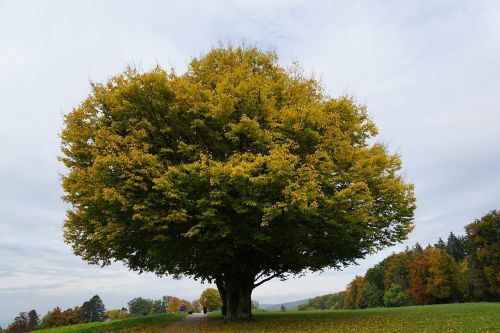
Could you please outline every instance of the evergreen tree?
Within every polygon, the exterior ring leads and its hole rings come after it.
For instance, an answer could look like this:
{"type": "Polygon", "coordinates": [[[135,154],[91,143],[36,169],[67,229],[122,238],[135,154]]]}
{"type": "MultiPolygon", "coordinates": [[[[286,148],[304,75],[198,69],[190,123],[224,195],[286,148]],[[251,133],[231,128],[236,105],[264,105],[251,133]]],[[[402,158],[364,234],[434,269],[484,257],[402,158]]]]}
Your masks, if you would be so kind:
{"type": "Polygon", "coordinates": [[[488,286],[485,275],[482,270],[478,268],[479,265],[473,256],[469,256],[471,257],[467,257],[467,265],[465,275],[465,288],[463,288],[465,291],[465,295],[467,298],[467,300],[475,302],[484,301],[488,299],[488,286]]]}
{"type": "Polygon", "coordinates": [[[28,320],[28,324],[27,326],[29,331],[35,330],[38,326],[40,321],[39,317],[36,311],[33,309],[27,314],[28,320]]]}
{"type": "Polygon", "coordinates": [[[434,245],[435,248],[442,249],[446,249],[446,244],[442,239],[440,236],[439,239],[437,243],[435,244],[434,245]]]}
{"type": "Polygon", "coordinates": [[[422,253],[423,251],[423,249],[419,243],[417,242],[414,246],[412,250],[413,253],[422,253]]]}
{"type": "Polygon", "coordinates": [[[460,262],[463,261],[467,254],[467,249],[466,238],[462,236],[456,236],[451,232],[450,231],[446,245],[446,249],[448,253],[448,254],[454,258],[456,262],[460,262]]]}
{"type": "Polygon", "coordinates": [[[94,295],[89,301],[84,302],[82,306],[83,314],[83,322],[89,322],[104,321],[106,318],[105,312],[106,310],[104,305],[102,301],[98,295],[94,295]]]}

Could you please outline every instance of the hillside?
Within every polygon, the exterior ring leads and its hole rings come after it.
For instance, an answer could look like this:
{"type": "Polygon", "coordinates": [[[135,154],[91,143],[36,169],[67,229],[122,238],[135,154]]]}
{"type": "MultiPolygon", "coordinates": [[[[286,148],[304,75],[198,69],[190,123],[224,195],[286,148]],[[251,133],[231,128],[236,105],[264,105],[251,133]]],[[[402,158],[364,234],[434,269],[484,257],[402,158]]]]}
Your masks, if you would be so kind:
{"type": "Polygon", "coordinates": [[[308,299],[304,299],[302,300],[294,301],[290,302],[275,304],[261,304],[259,305],[259,309],[266,310],[277,310],[281,309],[282,304],[287,310],[297,310],[300,305],[305,304],[310,300],[308,299]]]}

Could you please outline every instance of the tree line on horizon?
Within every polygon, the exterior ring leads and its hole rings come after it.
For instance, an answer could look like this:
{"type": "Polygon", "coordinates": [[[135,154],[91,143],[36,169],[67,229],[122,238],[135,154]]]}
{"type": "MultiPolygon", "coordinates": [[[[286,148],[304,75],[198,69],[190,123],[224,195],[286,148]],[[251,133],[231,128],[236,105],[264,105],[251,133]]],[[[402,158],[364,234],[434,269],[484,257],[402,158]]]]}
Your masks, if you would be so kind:
{"type": "Polygon", "coordinates": [[[41,318],[34,309],[28,312],[21,312],[15,318],[13,322],[4,330],[0,327],[0,333],[23,333],[42,329],[86,323],[120,319],[169,312],[178,312],[181,305],[185,305],[185,311],[201,312],[202,308],[201,304],[202,300],[206,299],[208,311],[220,310],[222,302],[217,289],[211,288],[207,288],[202,293],[199,299],[190,301],[173,296],[164,296],[159,299],[153,299],[138,297],[131,300],[127,303],[128,308],[106,310],[104,304],[98,295],[93,296],[89,301],[84,302],[81,306],[77,306],[63,310],[59,307],[56,307],[41,318]]]}
{"type": "Polygon", "coordinates": [[[417,243],[413,248],[397,253],[392,254],[368,270],[364,276],[356,276],[347,286],[345,291],[313,298],[308,303],[300,305],[298,310],[321,309],[359,309],[377,307],[395,307],[413,305],[424,305],[463,302],[500,301],[500,212],[492,211],[465,227],[465,236],[456,236],[451,231],[446,242],[440,238],[434,246],[428,245],[425,249],[417,243]]]}

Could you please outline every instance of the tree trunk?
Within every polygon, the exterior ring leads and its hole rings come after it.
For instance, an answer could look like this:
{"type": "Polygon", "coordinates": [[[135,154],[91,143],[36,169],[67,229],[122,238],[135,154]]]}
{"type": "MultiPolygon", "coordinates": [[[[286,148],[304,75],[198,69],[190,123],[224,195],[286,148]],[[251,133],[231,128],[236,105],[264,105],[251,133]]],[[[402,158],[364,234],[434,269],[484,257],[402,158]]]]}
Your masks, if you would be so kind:
{"type": "Polygon", "coordinates": [[[225,319],[227,315],[227,301],[226,294],[227,296],[225,285],[223,281],[219,279],[217,279],[215,280],[221,299],[222,303],[221,314],[225,319]]]}
{"type": "Polygon", "coordinates": [[[217,282],[216,283],[220,293],[224,309],[223,314],[226,320],[246,320],[250,319],[252,315],[251,310],[251,296],[254,286],[254,282],[255,274],[238,274],[225,277],[224,279],[217,282]]]}

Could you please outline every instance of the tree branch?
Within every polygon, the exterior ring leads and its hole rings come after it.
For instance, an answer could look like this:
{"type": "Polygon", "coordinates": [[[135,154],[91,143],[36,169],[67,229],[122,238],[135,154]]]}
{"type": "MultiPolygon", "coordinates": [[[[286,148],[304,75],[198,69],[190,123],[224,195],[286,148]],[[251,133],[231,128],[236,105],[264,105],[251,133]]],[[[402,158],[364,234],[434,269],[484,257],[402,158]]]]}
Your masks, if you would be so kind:
{"type": "MultiPolygon", "coordinates": [[[[283,272],[278,272],[262,280],[257,283],[254,283],[253,289],[268,281],[283,274],[283,272]]],[[[260,274],[258,278],[259,278],[264,274],[260,274]]]]}
{"type": "Polygon", "coordinates": [[[265,275],[265,272],[260,273],[256,278],[255,276],[254,283],[256,281],[265,275]]]}

